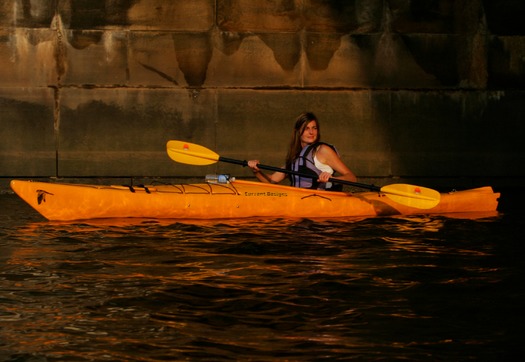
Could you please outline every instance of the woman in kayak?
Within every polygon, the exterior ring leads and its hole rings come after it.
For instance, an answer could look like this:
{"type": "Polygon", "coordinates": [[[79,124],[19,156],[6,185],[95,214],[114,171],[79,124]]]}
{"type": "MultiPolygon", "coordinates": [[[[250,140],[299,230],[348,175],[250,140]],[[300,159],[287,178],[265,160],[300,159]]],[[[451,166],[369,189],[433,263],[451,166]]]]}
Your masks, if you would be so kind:
{"type": "MultiPolygon", "coordinates": [[[[300,115],[296,120],[288,152],[286,158],[286,169],[295,172],[301,173],[303,175],[290,175],[291,185],[297,187],[318,189],[335,190],[340,189],[339,185],[333,185],[332,182],[328,182],[329,178],[341,179],[355,183],[357,179],[353,172],[342,162],[337,152],[333,146],[326,143],[320,142],[320,129],[318,119],[313,113],[305,112],[300,115]],[[310,177],[304,177],[304,174],[313,176],[310,177]],[[336,171],[337,176],[333,176],[336,171]]],[[[258,180],[269,183],[278,183],[284,180],[287,174],[283,172],[276,172],[270,175],[264,173],[258,168],[259,160],[249,160],[248,165],[253,171],[258,180]]]]}

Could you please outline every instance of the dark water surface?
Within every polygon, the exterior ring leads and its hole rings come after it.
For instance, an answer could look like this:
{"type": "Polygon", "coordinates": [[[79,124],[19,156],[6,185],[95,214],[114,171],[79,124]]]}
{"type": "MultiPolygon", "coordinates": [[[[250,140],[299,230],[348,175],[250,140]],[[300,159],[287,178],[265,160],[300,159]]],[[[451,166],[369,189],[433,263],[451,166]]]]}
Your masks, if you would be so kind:
{"type": "Polygon", "coordinates": [[[334,220],[306,220],[260,219],[194,222],[138,220],[61,223],[45,221],[13,195],[0,195],[0,361],[274,361],[402,360],[426,361],[507,360],[523,352],[525,289],[523,227],[522,214],[506,213],[474,219],[429,216],[334,220]]]}

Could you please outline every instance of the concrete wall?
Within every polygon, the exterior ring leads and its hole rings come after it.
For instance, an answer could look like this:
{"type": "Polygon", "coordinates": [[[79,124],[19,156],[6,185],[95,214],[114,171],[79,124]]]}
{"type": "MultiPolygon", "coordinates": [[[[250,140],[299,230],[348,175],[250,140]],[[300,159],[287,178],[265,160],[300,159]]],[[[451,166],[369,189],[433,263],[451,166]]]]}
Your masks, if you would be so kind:
{"type": "Polygon", "coordinates": [[[216,171],[249,177],[248,170],[229,164],[200,167],[177,164],[168,159],[164,145],[172,138],[201,144],[226,157],[244,159],[258,158],[267,165],[282,165],[294,118],[304,110],[315,112],[322,122],[323,140],[336,144],[347,164],[364,180],[422,179],[427,186],[521,185],[525,177],[525,43],[525,2],[518,0],[191,0],[4,0],[0,4],[0,177],[7,179],[18,177],[193,177],[216,171]]]}

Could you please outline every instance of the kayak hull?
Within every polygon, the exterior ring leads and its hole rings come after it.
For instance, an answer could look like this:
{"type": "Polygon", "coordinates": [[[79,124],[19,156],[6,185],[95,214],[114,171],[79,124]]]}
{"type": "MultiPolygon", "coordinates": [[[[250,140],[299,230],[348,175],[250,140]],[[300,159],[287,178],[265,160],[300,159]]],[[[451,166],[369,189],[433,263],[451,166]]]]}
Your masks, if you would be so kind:
{"type": "Polygon", "coordinates": [[[238,180],[226,184],[210,183],[143,186],[106,186],[40,182],[13,180],[10,185],[17,195],[48,220],[58,220],[62,221],[87,219],[116,218],[193,219],[216,219],[258,217],[329,218],[386,216],[395,215],[466,213],[496,211],[500,194],[495,192],[489,186],[468,190],[442,194],[439,204],[433,208],[424,210],[396,203],[380,192],[346,193],[303,189],[286,186],[238,180]]]}

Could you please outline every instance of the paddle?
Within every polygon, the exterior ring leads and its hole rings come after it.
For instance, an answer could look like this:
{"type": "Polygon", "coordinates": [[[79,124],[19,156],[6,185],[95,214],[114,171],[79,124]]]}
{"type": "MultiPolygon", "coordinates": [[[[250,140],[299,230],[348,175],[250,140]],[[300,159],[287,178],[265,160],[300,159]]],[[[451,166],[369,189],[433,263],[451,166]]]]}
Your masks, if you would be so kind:
{"type": "MultiPolygon", "coordinates": [[[[332,178],[329,178],[330,182],[343,184],[379,192],[386,194],[389,198],[398,203],[407,206],[423,209],[429,209],[435,207],[440,201],[440,193],[432,189],[408,184],[395,184],[387,185],[382,187],[332,178]]],[[[186,164],[197,165],[210,165],[219,161],[244,166],[248,165],[247,160],[239,160],[223,157],[203,146],[182,141],[170,140],[167,144],[167,151],[170,158],[177,162],[186,164]]],[[[258,164],[258,168],[270,171],[279,172],[295,175],[307,178],[312,178],[312,175],[302,173],[286,169],[258,164]]]]}

